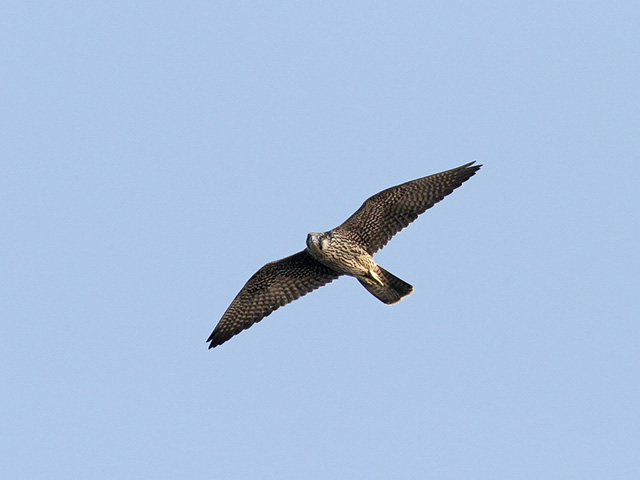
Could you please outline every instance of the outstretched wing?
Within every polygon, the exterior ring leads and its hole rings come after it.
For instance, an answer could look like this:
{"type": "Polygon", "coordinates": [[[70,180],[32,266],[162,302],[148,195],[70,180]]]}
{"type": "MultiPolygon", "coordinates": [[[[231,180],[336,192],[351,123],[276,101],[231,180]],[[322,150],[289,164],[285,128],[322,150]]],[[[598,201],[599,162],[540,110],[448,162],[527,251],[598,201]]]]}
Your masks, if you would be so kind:
{"type": "Polygon", "coordinates": [[[235,335],[267,316],[275,310],[328,283],[339,277],[340,274],[318,262],[305,250],[280,260],[268,263],[256,272],[243,287],[226,311],[207,341],[210,349],[223,343],[235,335]]]}
{"type": "Polygon", "coordinates": [[[451,193],[464,182],[474,175],[481,166],[471,163],[446,171],[414,180],[389,188],[374,195],[365,201],[357,211],[335,230],[341,230],[359,241],[368,253],[372,255],[377,251],[385,246],[394,235],[414,221],[419,215],[451,193]]]}

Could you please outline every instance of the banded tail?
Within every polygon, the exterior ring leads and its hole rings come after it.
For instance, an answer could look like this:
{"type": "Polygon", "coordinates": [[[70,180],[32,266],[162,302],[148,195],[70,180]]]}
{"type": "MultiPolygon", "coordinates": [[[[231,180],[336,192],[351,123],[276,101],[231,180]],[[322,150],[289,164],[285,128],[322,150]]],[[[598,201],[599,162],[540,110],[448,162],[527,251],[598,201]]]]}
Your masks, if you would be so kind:
{"type": "Polygon", "coordinates": [[[375,273],[382,282],[382,286],[373,278],[358,279],[363,286],[374,296],[386,304],[395,304],[405,297],[412,293],[414,289],[413,286],[402,280],[379,266],[377,266],[375,273]]]}

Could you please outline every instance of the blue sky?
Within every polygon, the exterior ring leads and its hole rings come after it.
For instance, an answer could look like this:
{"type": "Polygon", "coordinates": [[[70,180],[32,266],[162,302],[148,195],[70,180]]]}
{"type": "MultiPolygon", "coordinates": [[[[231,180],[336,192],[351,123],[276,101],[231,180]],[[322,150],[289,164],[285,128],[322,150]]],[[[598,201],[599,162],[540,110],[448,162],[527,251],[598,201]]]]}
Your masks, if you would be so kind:
{"type": "Polygon", "coordinates": [[[639,294],[640,10],[636,2],[62,2],[8,2],[0,12],[2,125],[0,132],[0,233],[2,428],[0,477],[33,479],[194,478],[247,479],[405,478],[632,479],[640,477],[640,309],[639,294]],[[343,221],[369,196],[386,187],[473,161],[485,164],[480,173],[402,232],[375,259],[417,290],[393,308],[378,302],[352,278],[343,278],[282,309],[217,349],[207,350],[205,340],[241,286],[263,264],[301,250],[308,232],[329,230],[343,221]]]}

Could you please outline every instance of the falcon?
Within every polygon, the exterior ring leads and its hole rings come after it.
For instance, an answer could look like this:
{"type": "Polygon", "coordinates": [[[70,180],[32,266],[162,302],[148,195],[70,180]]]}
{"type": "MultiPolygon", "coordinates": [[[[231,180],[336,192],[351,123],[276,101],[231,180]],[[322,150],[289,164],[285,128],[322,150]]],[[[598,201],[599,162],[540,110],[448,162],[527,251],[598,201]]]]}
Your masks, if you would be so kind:
{"type": "Polygon", "coordinates": [[[358,210],[339,226],[326,232],[308,234],[305,249],[291,256],[266,264],[250,278],[234,299],[207,340],[210,349],[218,346],[270,314],[275,310],[344,275],[353,276],[373,295],[386,304],[395,304],[413,292],[412,286],[376,264],[372,256],[387,244],[393,236],[412,222],[422,213],[449,194],[476,173],[481,166],[472,162],[456,168],[407,182],[384,190],[367,199],[358,210]]]}

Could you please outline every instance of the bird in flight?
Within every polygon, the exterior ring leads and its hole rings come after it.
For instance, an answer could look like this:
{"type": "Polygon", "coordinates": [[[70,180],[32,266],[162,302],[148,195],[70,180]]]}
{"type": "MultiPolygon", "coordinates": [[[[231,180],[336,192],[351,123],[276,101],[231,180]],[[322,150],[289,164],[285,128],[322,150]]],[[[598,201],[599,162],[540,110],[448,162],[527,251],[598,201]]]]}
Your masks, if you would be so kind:
{"type": "Polygon", "coordinates": [[[338,227],[323,233],[309,233],[306,240],[307,248],[293,255],[266,264],[250,278],[234,299],[207,340],[210,349],[218,346],[270,314],[275,310],[328,283],[343,275],[353,276],[373,295],[386,304],[395,304],[413,291],[413,287],[376,264],[373,258],[374,253],[383,248],[394,235],[414,221],[419,215],[449,194],[476,173],[481,166],[472,162],[456,168],[407,182],[384,190],[367,199],[357,211],[338,227]]]}

